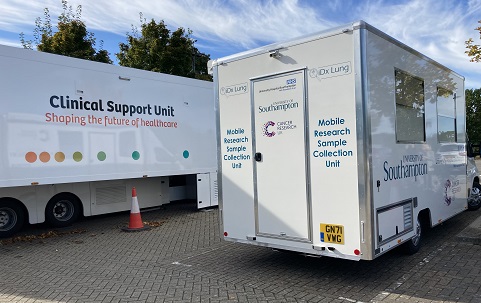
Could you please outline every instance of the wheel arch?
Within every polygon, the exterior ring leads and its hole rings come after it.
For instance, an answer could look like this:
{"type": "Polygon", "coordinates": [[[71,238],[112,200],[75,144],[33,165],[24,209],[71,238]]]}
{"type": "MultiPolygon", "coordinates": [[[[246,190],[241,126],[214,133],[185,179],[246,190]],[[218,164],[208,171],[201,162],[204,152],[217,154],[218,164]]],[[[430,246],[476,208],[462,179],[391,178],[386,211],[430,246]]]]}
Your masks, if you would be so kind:
{"type": "Polygon", "coordinates": [[[426,229],[426,227],[432,227],[433,225],[432,223],[431,212],[429,208],[425,208],[420,211],[419,210],[418,217],[422,226],[425,231],[426,229]]]}
{"type": "Polygon", "coordinates": [[[22,202],[17,199],[8,197],[0,198],[0,238],[5,238],[9,237],[14,236],[16,232],[20,231],[24,226],[27,221],[26,216],[28,216],[28,212],[26,206],[22,202]]]}
{"type": "Polygon", "coordinates": [[[22,201],[13,197],[1,197],[0,200],[0,204],[3,202],[10,202],[17,203],[20,207],[22,209],[24,217],[28,220],[28,223],[30,223],[30,219],[28,209],[22,201]]]}
{"type": "Polygon", "coordinates": [[[51,197],[47,203],[44,210],[45,218],[45,222],[54,227],[64,227],[68,226],[77,221],[79,217],[83,216],[83,206],[80,198],[76,195],[70,192],[60,192],[51,197]]]}
{"type": "MultiPolygon", "coordinates": [[[[50,198],[46,205],[47,205],[53,201],[57,200],[58,199],[61,197],[67,197],[71,198],[76,202],[80,212],[78,213],[81,215],[83,215],[83,204],[81,200],[76,194],[69,192],[65,192],[60,192],[56,194],[50,198]]],[[[47,209],[43,210],[46,211],[46,210],[47,209]]]]}

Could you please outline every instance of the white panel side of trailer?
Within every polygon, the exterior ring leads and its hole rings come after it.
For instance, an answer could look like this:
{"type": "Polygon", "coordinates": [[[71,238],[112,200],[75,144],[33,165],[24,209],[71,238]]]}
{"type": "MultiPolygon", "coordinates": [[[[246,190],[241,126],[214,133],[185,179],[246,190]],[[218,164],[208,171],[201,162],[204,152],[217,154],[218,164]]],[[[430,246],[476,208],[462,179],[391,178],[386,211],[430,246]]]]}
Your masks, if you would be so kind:
{"type": "MultiPolygon", "coordinates": [[[[366,51],[369,99],[369,108],[372,150],[373,223],[375,227],[373,236],[376,255],[395,246],[415,235],[416,218],[421,210],[429,208],[431,216],[431,224],[435,225],[466,209],[467,194],[464,103],[464,79],[448,70],[372,32],[367,31],[367,46],[366,51]],[[403,94],[399,79],[396,82],[396,73],[402,73],[415,79],[417,85],[423,85],[424,104],[416,115],[425,117],[423,123],[425,139],[418,141],[408,139],[417,136],[408,130],[400,130],[410,118],[408,110],[396,105],[396,94],[403,94]],[[448,142],[444,142],[438,133],[440,116],[438,91],[441,87],[453,93],[450,100],[452,108],[456,110],[456,135],[448,142]],[[395,135],[404,132],[398,139],[395,135]],[[404,210],[403,215],[398,215],[404,210]]],[[[417,124],[409,122],[411,126],[417,124]]]]}
{"type": "Polygon", "coordinates": [[[114,66],[1,46],[0,51],[0,81],[2,105],[0,112],[2,120],[2,136],[7,143],[2,145],[3,159],[0,163],[1,174],[0,187],[29,185],[33,183],[44,184],[91,181],[182,174],[208,173],[216,170],[214,108],[212,101],[212,84],[208,82],[114,66]]]}
{"type": "MultiPolygon", "coordinates": [[[[360,238],[358,176],[359,167],[358,158],[358,148],[359,143],[357,136],[358,125],[363,122],[357,118],[355,92],[357,62],[355,58],[355,49],[357,45],[357,36],[354,31],[317,40],[309,45],[318,51],[314,58],[317,62],[310,63],[309,82],[309,139],[310,143],[309,154],[310,162],[313,235],[313,244],[316,249],[324,249],[323,253],[328,255],[359,258],[353,254],[356,249],[360,251],[360,238]]],[[[298,56],[302,57],[302,49],[298,56]]]]}
{"type": "Polygon", "coordinates": [[[27,222],[32,224],[46,221],[56,227],[67,226],[75,221],[80,214],[87,216],[127,210],[131,208],[131,187],[137,187],[140,208],[158,206],[179,199],[197,199],[197,189],[202,194],[198,209],[217,205],[217,174],[215,112],[212,83],[204,81],[73,58],[0,45],[0,142],[0,208],[0,237],[12,236],[27,222]],[[201,179],[206,176],[205,182],[195,182],[198,175],[201,179]]]}

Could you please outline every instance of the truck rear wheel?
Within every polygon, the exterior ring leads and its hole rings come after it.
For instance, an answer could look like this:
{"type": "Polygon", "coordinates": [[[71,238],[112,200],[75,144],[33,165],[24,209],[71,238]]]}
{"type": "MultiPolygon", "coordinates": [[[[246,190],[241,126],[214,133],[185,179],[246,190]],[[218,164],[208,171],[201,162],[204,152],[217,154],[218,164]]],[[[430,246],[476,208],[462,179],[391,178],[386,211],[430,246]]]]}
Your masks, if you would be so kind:
{"type": "Polygon", "coordinates": [[[478,183],[473,183],[470,196],[468,199],[468,210],[476,210],[480,208],[481,206],[481,185],[478,183]]]}
{"type": "Polygon", "coordinates": [[[12,236],[14,234],[22,228],[24,223],[25,217],[23,210],[18,204],[17,202],[6,200],[8,201],[0,201],[0,238],[4,238],[12,236]]]}
{"type": "Polygon", "coordinates": [[[404,246],[404,250],[407,254],[411,255],[418,252],[421,246],[422,232],[422,227],[419,217],[416,221],[416,224],[415,229],[416,233],[414,237],[413,237],[407,242],[403,244],[404,246]]]}
{"type": "Polygon", "coordinates": [[[78,198],[73,195],[67,194],[60,194],[53,197],[48,203],[45,210],[45,218],[48,224],[55,227],[63,227],[68,226],[75,222],[78,218],[80,210],[80,204],[78,198]]]}

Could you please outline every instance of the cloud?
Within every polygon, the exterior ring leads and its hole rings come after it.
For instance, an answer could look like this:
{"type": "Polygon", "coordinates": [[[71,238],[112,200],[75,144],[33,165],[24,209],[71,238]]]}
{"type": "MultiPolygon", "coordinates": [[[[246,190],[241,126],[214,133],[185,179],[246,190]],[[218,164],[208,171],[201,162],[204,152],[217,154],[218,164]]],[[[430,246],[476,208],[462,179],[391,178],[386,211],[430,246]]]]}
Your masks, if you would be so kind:
{"type": "Polygon", "coordinates": [[[467,77],[467,84],[476,83],[468,77],[479,77],[479,65],[470,62],[466,53],[465,42],[468,38],[476,35],[475,29],[481,10],[481,0],[465,2],[450,0],[411,0],[398,4],[391,4],[387,1],[365,2],[358,12],[366,15],[366,21],[402,42],[455,71],[467,77]]]}
{"type": "MultiPolygon", "coordinates": [[[[123,0],[99,1],[87,1],[71,0],[67,3],[75,10],[78,5],[82,5],[82,18],[86,23],[88,29],[92,31],[99,30],[123,35],[131,30],[131,25],[140,26],[139,15],[141,11],[146,19],[164,20],[167,25],[174,28],[182,27],[194,30],[194,34],[200,38],[208,40],[229,42],[244,48],[255,47],[259,41],[273,42],[295,37],[334,26],[336,22],[321,17],[314,8],[303,2],[295,0],[276,0],[259,1],[241,0],[235,1],[213,0],[174,0],[152,1],[137,0],[127,1],[123,0]]],[[[40,4],[35,1],[28,1],[20,3],[15,0],[3,0],[1,6],[0,17],[2,28],[11,31],[22,31],[29,27],[33,27],[35,18],[43,16],[43,8],[48,7],[54,24],[62,9],[60,1],[46,0],[40,4]]],[[[340,1],[329,1],[331,6],[338,7],[340,1]]]]}
{"type": "Polygon", "coordinates": [[[84,7],[85,12],[89,11],[89,15],[85,14],[88,24],[94,28],[123,34],[130,29],[130,24],[139,25],[138,13],[142,12],[146,19],[164,20],[167,25],[176,28],[181,27],[193,29],[195,37],[210,41],[229,43],[242,48],[251,48],[257,46],[259,42],[270,42],[283,40],[305,34],[310,31],[317,31],[332,26],[333,22],[321,18],[314,9],[295,0],[269,1],[255,1],[245,0],[231,1],[213,0],[209,1],[203,0],[184,0],[174,1],[168,0],[152,2],[135,0],[118,5],[114,0],[106,4],[93,2],[84,7]],[[116,15],[116,21],[101,19],[106,15],[116,15]]]}
{"type": "Polygon", "coordinates": [[[17,40],[4,39],[0,38],[0,45],[4,45],[9,46],[22,48],[22,47],[21,43],[17,40]]]}
{"type": "MultiPolygon", "coordinates": [[[[460,1],[456,0],[405,0],[401,1],[383,0],[346,1],[336,0],[317,1],[313,0],[174,0],[151,1],[139,0],[115,0],[105,1],[83,0],[69,0],[68,4],[75,10],[78,5],[82,5],[82,18],[91,32],[109,32],[121,37],[131,30],[131,26],[140,26],[139,15],[141,11],[146,19],[164,20],[171,30],[180,27],[193,29],[193,38],[198,39],[197,47],[203,52],[219,54],[231,54],[275,42],[283,41],[350,22],[362,19],[404,43],[460,73],[472,77],[479,76],[479,64],[471,63],[465,53],[464,41],[471,37],[475,38],[476,44],[481,44],[478,34],[474,29],[481,14],[481,0],[460,1]]],[[[0,29],[17,34],[23,32],[30,36],[33,31],[35,18],[43,16],[44,7],[49,7],[52,23],[56,25],[57,17],[62,11],[61,0],[30,1],[2,0],[0,7],[0,29]]]]}

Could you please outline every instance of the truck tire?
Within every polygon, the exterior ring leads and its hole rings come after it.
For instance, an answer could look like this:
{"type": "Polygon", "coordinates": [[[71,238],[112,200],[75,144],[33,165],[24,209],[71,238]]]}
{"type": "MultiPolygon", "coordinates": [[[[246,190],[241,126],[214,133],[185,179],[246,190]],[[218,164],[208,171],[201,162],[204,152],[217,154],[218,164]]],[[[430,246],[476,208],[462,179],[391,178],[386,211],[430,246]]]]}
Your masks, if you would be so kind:
{"type": "Polygon", "coordinates": [[[416,235],[405,243],[403,245],[404,250],[406,254],[410,255],[414,254],[418,252],[421,246],[422,234],[422,225],[419,218],[416,221],[415,229],[416,233],[416,235]]]}
{"type": "Polygon", "coordinates": [[[481,185],[478,183],[473,183],[473,186],[472,186],[470,198],[468,200],[468,210],[476,210],[480,208],[481,206],[481,185]]]}
{"type": "Polygon", "coordinates": [[[13,235],[23,227],[25,216],[24,212],[22,208],[17,202],[8,200],[6,201],[0,201],[0,238],[4,238],[9,237],[13,235]]]}
{"type": "Polygon", "coordinates": [[[80,208],[80,204],[78,198],[73,195],[67,194],[60,194],[53,197],[48,203],[45,210],[45,216],[46,222],[50,225],[54,227],[64,227],[69,226],[77,220],[79,216],[80,208]]]}

